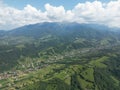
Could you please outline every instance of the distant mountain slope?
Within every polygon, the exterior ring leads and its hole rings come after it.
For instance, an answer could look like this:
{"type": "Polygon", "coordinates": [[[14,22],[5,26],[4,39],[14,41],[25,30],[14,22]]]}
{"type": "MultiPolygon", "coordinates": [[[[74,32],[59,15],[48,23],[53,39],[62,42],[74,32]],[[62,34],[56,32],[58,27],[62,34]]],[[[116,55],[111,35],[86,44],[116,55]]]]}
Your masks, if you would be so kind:
{"type": "Polygon", "coordinates": [[[47,23],[40,23],[31,25],[27,25],[22,27],[16,28],[16,29],[5,32],[1,32],[0,35],[0,36],[4,37],[3,40],[8,39],[6,40],[11,41],[11,39],[13,43],[14,39],[18,38],[18,40],[25,41],[20,39],[25,39],[25,36],[27,40],[28,38],[28,37],[33,39],[37,39],[50,36],[64,40],[69,41],[75,40],[77,38],[82,38],[90,40],[94,39],[97,40],[101,40],[105,38],[109,38],[114,40],[112,41],[116,41],[120,39],[118,32],[111,31],[109,27],[95,24],[86,24],[70,23],[49,23],[45,22],[47,23]]]}
{"type": "Polygon", "coordinates": [[[0,31],[0,37],[4,36],[6,32],[7,31],[1,30],[0,31]]]}
{"type": "Polygon", "coordinates": [[[100,37],[108,35],[110,35],[110,31],[108,27],[106,26],[99,25],[95,24],[86,24],[70,23],[46,23],[48,22],[44,23],[29,25],[18,28],[15,29],[8,32],[8,35],[15,36],[27,36],[40,37],[47,34],[57,35],[61,35],[61,36],[65,35],[78,34],[82,37],[93,37],[97,38],[95,37],[100,37]]]}

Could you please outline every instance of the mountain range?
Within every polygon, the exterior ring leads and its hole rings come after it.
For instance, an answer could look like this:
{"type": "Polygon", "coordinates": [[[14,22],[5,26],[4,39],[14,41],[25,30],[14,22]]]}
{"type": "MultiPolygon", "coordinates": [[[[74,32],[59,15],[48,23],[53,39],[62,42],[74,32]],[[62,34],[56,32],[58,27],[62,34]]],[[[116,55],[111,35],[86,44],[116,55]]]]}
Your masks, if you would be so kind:
{"type": "Polygon", "coordinates": [[[60,22],[62,23],[54,22],[47,22],[43,23],[39,23],[35,24],[27,25],[11,30],[5,31],[0,29],[0,89],[3,90],[62,90],[60,89],[67,90],[119,90],[120,88],[120,33],[119,28],[111,28],[103,25],[93,24],[82,24],[76,23],[60,22]]]}

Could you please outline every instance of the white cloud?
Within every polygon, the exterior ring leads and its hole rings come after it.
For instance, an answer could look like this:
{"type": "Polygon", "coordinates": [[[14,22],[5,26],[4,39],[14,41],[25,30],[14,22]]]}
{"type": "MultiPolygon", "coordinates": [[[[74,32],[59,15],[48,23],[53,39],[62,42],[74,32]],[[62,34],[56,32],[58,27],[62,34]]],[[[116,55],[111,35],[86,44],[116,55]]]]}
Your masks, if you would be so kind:
{"type": "Polygon", "coordinates": [[[61,21],[65,15],[65,10],[63,6],[56,7],[49,5],[51,4],[46,4],[45,7],[47,15],[48,18],[52,21],[56,21],[57,20],[61,21]]]}
{"type": "Polygon", "coordinates": [[[85,19],[87,19],[92,20],[90,19],[95,20],[99,18],[104,16],[102,14],[104,13],[104,9],[101,2],[95,1],[91,3],[90,2],[82,3],[83,4],[79,3],[80,4],[76,5],[73,11],[76,15],[76,16],[81,17],[85,19]]]}
{"type": "Polygon", "coordinates": [[[42,22],[60,22],[65,21],[70,22],[87,23],[95,23],[104,24],[113,27],[120,27],[120,0],[116,0],[118,1],[111,1],[107,3],[103,3],[99,1],[90,2],[88,1],[84,3],[79,3],[71,10],[64,10],[66,9],[62,6],[58,6],[58,7],[50,5],[51,4],[45,4],[45,10],[44,12],[39,9],[37,9],[34,7],[30,5],[27,5],[21,10],[5,5],[1,0],[0,3],[0,29],[10,29],[14,28],[28,24],[32,24],[42,22]]]}

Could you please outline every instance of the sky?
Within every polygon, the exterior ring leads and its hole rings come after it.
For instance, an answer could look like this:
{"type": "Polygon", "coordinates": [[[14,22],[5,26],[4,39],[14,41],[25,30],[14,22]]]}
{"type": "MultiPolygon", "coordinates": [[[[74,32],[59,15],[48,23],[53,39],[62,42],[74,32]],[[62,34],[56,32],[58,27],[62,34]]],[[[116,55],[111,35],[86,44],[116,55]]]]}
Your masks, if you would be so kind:
{"type": "Polygon", "coordinates": [[[86,23],[93,23],[102,24],[106,25],[110,27],[116,27],[120,28],[120,0],[0,0],[0,30],[8,30],[22,26],[30,24],[40,23],[45,22],[69,22],[86,23]]]}
{"type": "MultiPolygon", "coordinates": [[[[73,9],[75,5],[77,5],[79,3],[85,3],[87,1],[92,2],[96,0],[4,0],[4,3],[8,4],[8,5],[19,9],[23,9],[23,7],[24,7],[28,4],[29,4],[37,8],[38,9],[45,10],[44,7],[45,4],[48,3],[55,6],[60,6],[60,5],[64,6],[64,8],[68,10],[69,9],[73,9]]],[[[108,2],[111,0],[99,0],[102,2],[108,2]]]]}

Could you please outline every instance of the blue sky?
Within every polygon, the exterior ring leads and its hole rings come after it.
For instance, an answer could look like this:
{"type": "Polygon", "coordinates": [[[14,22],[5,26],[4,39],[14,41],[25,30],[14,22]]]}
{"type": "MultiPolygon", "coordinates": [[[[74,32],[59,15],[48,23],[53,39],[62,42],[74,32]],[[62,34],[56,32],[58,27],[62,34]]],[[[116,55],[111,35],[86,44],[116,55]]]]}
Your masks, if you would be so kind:
{"type": "Polygon", "coordinates": [[[120,27],[120,0],[0,0],[0,30],[7,30],[30,24],[40,23],[47,22],[70,22],[85,23],[89,23],[102,24],[106,25],[110,27],[120,27]]]}
{"type": "MultiPolygon", "coordinates": [[[[63,7],[67,10],[74,8],[74,6],[78,4],[79,3],[85,3],[87,1],[92,2],[96,0],[3,0],[4,2],[4,3],[8,4],[8,5],[19,9],[23,9],[23,7],[24,7],[28,4],[29,4],[37,8],[38,9],[40,9],[44,11],[45,10],[44,7],[45,4],[48,3],[54,6],[61,6],[59,5],[65,6],[63,7]]],[[[97,0],[95,1],[107,2],[112,1],[114,0],[97,0]]]]}

